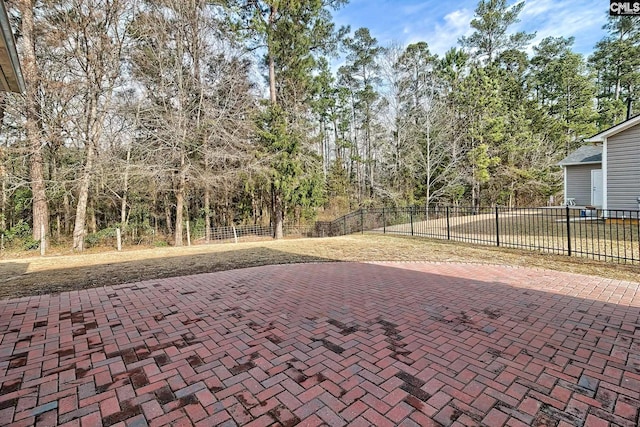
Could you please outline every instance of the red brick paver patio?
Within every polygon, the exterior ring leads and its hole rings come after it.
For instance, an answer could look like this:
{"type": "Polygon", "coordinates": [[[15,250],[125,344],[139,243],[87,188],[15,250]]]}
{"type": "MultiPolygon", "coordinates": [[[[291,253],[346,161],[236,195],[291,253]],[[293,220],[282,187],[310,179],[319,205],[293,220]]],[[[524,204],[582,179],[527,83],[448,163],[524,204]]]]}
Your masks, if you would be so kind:
{"type": "Polygon", "coordinates": [[[231,425],[430,426],[639,426],[640,394],[640,284],[548,271],[481,265],[411,263],[334,263],[272,266],[153,281],[46,296],[0,301],[0,424],[90,426],[231,425]]]}

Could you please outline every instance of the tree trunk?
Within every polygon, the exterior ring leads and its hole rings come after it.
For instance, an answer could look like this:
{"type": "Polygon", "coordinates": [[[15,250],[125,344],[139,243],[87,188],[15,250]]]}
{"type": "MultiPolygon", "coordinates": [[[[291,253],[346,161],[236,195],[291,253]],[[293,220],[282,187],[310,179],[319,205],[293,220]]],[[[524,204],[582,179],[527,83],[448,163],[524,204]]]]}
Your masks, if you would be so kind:
{"type": "Polygon", "coordinates": [[[254,189],[251,193],[252,216],[253,220],[253,226],[257,225],[258,212],[258,208],[256,199],[255,195],[255,191],[254,189]]]}
{"type": "Polygon", "coordinates": [[[283,211],[283,203],[282,196],[280,191],[274,189],[274,201],[273,205],[274,213],[274,239],[283,239],[283,222],[284,218],[283,211]]]}
{"type": "Polygon", "coordinates": [[[326,181],[327,173],[327,161],[328,157],[326,153],[326,147],[327,143],[326,139],[326,125],[324,119],[322,119],[320,125],[321,131],[320,129],[320,134],[319,148],[322,161],[323,175],[326,181]]]}
{"type": "Polygon", "coordinates": [[[172,222],[171,207],[169,201],[169,199],[165,193],[164,198],[164,207],[166,226],[167,235],[171,235],[173,232],[172,222]]]}
{"type": "MultiPolygon", "coordinates": [[[[63,181],[60,175],[58,167],[58,150],[53,150],[52,153],[50,163],[50,175],[54,182],[61,182],[63,181]]],[[[56,209],[55,220],[56,239],[60,242],[62,231],[62,223],[61,212],[62,206],[57,205],[56,209]]]]}
{"type": "Polygon", "coordinates": [[[128,189],[129,173],[131,150],[130,145],[127,150],[127,162],[125,167],[124,176],[124,182],[123,195],[121,199],[121,206],[120,210],[121,222],[121,227],[125,226],[127,222],[127,199],[128,189]]]}
{"type": "Polygon", "coordinates": [[[83,251],[84,247],[84,239],[86,224],[86,216],[88,203],[89,189],[93,173],[93,168],[95,160],[97,145],[101,134],[98,113],[98,103],[100,98],[100,94],[94,93],[91,99],[88,113],[87,124],[87,138],[85,142],[85,165],[80,180],[80,184],[73,236],[73,250],[83,251]]]}
{"type": "Polygon", "coordinates": [[[338,119],[334,118],[332,124],[335,147],[336,155],[337,158],[343,158],[342,147],[341,149],[338,143],[339,137],[337,125],[337,120],[338,119]]]}
{"type": "Polygon", "coordinates": [[[175,246],[183,246],[183,227],[182,225],[183,221],[184,199],[184,188],[178,188],[176,195],[176,221],[174,243],[175,246]]]}
{"type": "Polygon", "coordinates": [[[270,35],[273,30],[277,13],[277,6],[271,6],[269,18],[269,28],[267,44],[268,52],[269,80],[270,97],[270,101],[273,106],[277,105],[276,85],[275,66],[275,59],[272,51],[273,47],[272,45],[273,41],[270,39],[270,35]]]}
{"type": "Polygon", "coordinates": [[[7,209],[6,210],[7,204],[7,194],[6,183],[4,175],[4,171],[3,169],[2,186],[2,194],[1,198],[2,198],[0,214],[0,229],[3,231],[7,229],[6,215],[7,209]]]}
{"type": "Polygon", "coordinates": [[[174,246],[183,246],[183,215],[185,195],[186,180],[185,159],[185,154],[182,152],[180,174],[176,195],[176,213],[175,236],[174,246]]]}
{"type": "MultiPolygon", "coordinates": [[[[270,38],[271,32],[274,26],[277,13],[277,6],[271,6],[269,17],[269,30],[267,43],[268,53],[269,78],[270,100],[272,108],[277,106],[276,80],[275,69],[275,59],[272,51],[273,47],[273,42],[270,38]]],[[[274,239],[280,239],[283,237],[283,225],[282,202],[282,196],[281,191],[276,189],[272,183],[272,194],[273,198],[272,209],[272,219],[274,227],[274,239]]]]}
{"type": "Polygon", "coordinates": [[[210,242],[211,234],[211,214],[210,210],[211,192],[208,186],[206,186],[204,194],[204,202],[205,224],[205,242],[208,243],[210,242]]]}
{"type": "Polygon", "coordinates": [[[430,117],[428,117],[426,125],[426,201],[427,211],[431,200],[432,173],[431,154],[431,142],[430,121],[430,117]]]}
{"type": "Polygon", "coordinates": [[[120,216],[121,221],[120,222],[121,227],[125,226],[127,222],[127,208],[126,210],[127,204],[127,194],[126,191],[121,199],[120,216]]]}
{"type": "Polygon", "coordinates": [[[75,224],[73,234],[73,249],[79,251],[83,251],[84,247],[84,239],[86,223],[86,215],[87,211],[89,190],[95,154],[94,148],[89,141],[85,149],[86,151],[86,160],[80,181],[80,187],[78,197],[78,201],[76,209],[76,213],[75,224]]]}
{"type": "Polygon", "coordinates": [[[98,228],[97,223],[96,206],[92,196],[90,213],[89,232],[92,233],[96,233],[98,228]]]}
{"type": "Polygon", "coordinates": [[[44,175],[44,161],[42,153],[43,146],[39,106],[37,98],[37,87],[39,83],[39,74],[36,61],[34,38],[34,15],[33,11],[34,5],[32,0],[19,0],[18,5],[21,17],[22,59],[22,67],[26,84],[25,102],[26,106],[26,121],[25,125],[29,149],[29,159],[31,186],[33,201],[33,207],[32,211],[33,221],[32,236],[34,240],[41,240],[41,229],[43,226],[46,234],[49,229],[49,212],[46,194],[44,175]]]}
{"type": "Polygon", "coordinates": [[[64,221],[64,232],[67,236],[71,230],[71,208],[68,194],[66,189],[63,185],[63,192],[64,190],[63,199],[64,221]]]}
{"type": "Polygon", "coordinates": [[[473,178],[472,179],[472,211],[476,212],[475,211],[477,205],[478,207],[479,203],[479,193],[478,189],[479,185],[476,179],[475,178],[475,168],[474,166],[472,173],[473,178]]]}

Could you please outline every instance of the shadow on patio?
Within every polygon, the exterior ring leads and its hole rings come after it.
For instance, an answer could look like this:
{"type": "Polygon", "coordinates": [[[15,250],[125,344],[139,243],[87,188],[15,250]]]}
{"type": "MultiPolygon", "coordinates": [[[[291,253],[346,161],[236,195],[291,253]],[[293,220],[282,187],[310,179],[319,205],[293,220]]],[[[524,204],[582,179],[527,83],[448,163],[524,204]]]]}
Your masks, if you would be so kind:
{"type": "Polygon", "coordinates": [[[394,425],[580,426],[598,422],[636,427],[640,402],[640,297],[638,284],[548,271],[483,265],[403,263],[318,263],[299,265],[278,265],[166,279],[16,300],[0,301],[0,366],[4,369],[0,397],[0,420],[25,424],[42,423],[156,425],[177,424],[222,425],[269,424],[394,425]]]}

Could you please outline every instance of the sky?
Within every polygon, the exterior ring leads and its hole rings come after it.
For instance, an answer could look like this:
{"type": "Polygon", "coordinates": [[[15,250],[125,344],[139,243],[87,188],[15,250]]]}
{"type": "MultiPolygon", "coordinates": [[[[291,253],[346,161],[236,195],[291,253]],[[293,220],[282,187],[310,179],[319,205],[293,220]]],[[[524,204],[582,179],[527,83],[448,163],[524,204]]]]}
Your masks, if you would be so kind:
{"type": "MultiPolygon", "coordinates": [[[[381,46],[387,46],[394,42],[403,45],[426,40],[432,52],[442,55],[450,48],[456,46],[459,37],[470,34],[472,30],[470,26],[478,0],[350,0],[349,4],[332,14],[337,26],[350,25],[353,32],[360,27],[368,27],[381,46]]],[[[597,42],[604,37],[605,33],[602,27],[607,20],[609,0],[526,0],[524,8],[519,17],[521,22],[513,26],[513,31],[537,32],[532,44],[536,46],[544,37],[575,36],[574,51],[588,56],[597,42]]],[[[516,1],[507,0],[507,5],[513,5],[516,1]]]]}

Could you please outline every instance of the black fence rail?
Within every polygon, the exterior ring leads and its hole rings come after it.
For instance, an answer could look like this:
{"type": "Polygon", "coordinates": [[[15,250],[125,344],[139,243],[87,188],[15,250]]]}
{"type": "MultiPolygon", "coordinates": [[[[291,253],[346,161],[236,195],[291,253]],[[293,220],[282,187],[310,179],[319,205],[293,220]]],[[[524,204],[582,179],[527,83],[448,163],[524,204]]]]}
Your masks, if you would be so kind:
{"type": "Polygon", "coordinates": [[[371,229],[371,224],[365,224],[366,210],[360,209],[360,210],[350,213],[332,221],[319,221],[315,223],[314,237],[332,237],[346,235],[371,229]]]}
{"type": "Polygon", "coordinates": [[[417,236],[495,246],[533,250],[550,253],[586,257],[593,259],[635,264],[640,263],[640,211],[606,210],[591,210],[566,207],[548,208],[527,208],[436,206],[428,208],[418,207],[361,209],[329,222],[317,222],[313,236],[335,236],[363,232],[417,236]]]}
{"type": "MultiPolygon", "coordinates": [[[[325,237],[340,236],[363,232],[424,237],[492,246],[522,249],[622,263],[640,264],[640,211],[606,210],[591,210],[566,207],[517,208],[497,207],[434,206],[429,208],[421,207],[361,209],[331,221],[320,221],[308,226],[284,225],[284,238],[325,237]]],[[[273,236],[273,226],[238,225],[194,232],[192,240],[199,243],[214,243],[270,240],[273,236]]]]}

